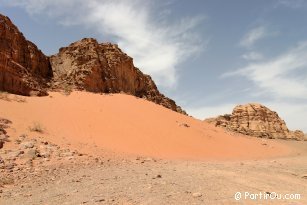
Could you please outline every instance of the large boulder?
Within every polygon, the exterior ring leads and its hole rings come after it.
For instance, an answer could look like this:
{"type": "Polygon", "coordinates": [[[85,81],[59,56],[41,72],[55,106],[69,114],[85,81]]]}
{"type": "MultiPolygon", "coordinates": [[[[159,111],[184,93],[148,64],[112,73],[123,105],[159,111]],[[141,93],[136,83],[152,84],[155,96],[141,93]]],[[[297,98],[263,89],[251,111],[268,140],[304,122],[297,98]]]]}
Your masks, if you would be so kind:
{"type": "Polygon", "coordinates": [[[113,93],[117,93],[122,92],[136,96],[141,98],[145,98],[151,101],[164,106],[175,111],[183,113],[180,107],[176,105],[174,101],[166,97],[160,93],[150,76],[144,74],[137,68],[133,65],[133,59],[123,52],[121,50],[116,44],[106,43],[98,43],[97,40],[90,38],[86,38],[71,44],[67,47],[61,48],[58,54],[51,56],[50,60],[54,76],[52,86],[53,89],[75,89],[84,90],[92,92],[113,93]]]}
{"type": "Polygon", "coordinates": [[[239,105],[234,108],[232,114],[228,114],[219,116],[215,118],[206,119],[205,121],[214,124],[219,127],[223,127],[231,131],[243,134],[257,137],[270,138],[289,139],[304,140],[304,133],[298,130],[294,131],[290,131],[287,127],[285,121],[280,118],[276,112],[272,111],[268,108],[260,104],[254,103],[250,103],[245,105],[239,105]]]}
{"type": "Polygon", "coordinates": [[[52,72],[48,57],[45,56],[32,42],[28,41],[8,17],[0,14],[0,90],[16,94],[25,95],[37,94],[38,95],[46,95],[46,79],[51,78],[52,72]]]}

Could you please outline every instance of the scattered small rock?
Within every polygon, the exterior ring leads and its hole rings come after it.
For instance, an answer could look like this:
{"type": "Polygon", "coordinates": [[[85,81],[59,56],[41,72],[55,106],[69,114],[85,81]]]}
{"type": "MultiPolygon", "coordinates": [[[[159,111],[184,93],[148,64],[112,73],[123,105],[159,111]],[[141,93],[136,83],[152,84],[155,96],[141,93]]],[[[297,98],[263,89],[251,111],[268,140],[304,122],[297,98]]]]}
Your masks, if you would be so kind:
{"type": "Polygon", "coordinates": [[[20,156],[20,155],[24,154],[24,151],[22,150],[17,150],[19,151],[14,151],[9,153],[7,157],[9,159],[13,160],[20,156]]]}
{"type": "Polygon", "coordinates": [[[23,149],[29,149],[34,147],[34,143],[30,141],[26,141],[28,142],[22,142],[24,143],[20,144],[20,148],[23,149]]]}
{"type": "Polygon", "coordinates": [[[152,178],[154,179],[158,178],[162,178],[162,175],[159,174],[154,177],[152,178]]]}
{"type": "Polygon", "coordinates": [[[24,156],[25,158],[34,159],[37,157],[37,150],[35,149],[32,149],[28,150],[28,151],[24,156]]]}
{"type": "Polygon", "coordinates": [[[191,126],[186,123],[182,123],[182,124],[179,125],[187,128],[188,128],[191,126]]]}
{"type": "Polygon", "coordinates": [[[12,163],[7,165],[4,167],[8,170],[12,170],[14,168],[15,164],[12,163]]]}
{"type": "Polygon", "coordinates": [[[192,196],[196,198],[199,197],[203,196],[202,195],[201,193],[197,192],[195,193],[193,193],[192,196]]]}
{"type": "Polygon", "coordinates": [[[68,152],[70,151],[62,153],[59,155],[62,157],[70,157],[74,156],[74,153],[72,152],[68,152]]]}
{"type": "Polygon", "coordinates": [[[105,201],[105,199],[95,199],[94,202],[101,202],[105,201]]]}
{"type": "Polygon", "coordinates": [[[44,158],[49,158],[51,155],[51,153],[46,150],[45,150],[41,152],[40,151],[40,156],[44,158]]]}

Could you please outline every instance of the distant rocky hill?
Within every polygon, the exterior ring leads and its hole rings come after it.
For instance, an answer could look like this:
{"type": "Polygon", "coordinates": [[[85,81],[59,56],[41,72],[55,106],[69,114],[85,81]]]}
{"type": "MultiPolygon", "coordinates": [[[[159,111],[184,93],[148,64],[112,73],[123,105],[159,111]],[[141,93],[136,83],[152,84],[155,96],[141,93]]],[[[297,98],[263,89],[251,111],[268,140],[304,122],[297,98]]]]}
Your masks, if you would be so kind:
{"type": "Polygon", "coordinates": [[[95,39],[85,38],[59,50],[59,53],[50,57],[45,56],[34,44],[27,40],[9,18],[0,14],[0,90],[21,95],[39,95],[37,96],[47,95],[47,90],[61,90],[74,89],[105,93],[118,93],[122,92],[146,99],[177,112],[185,114],[185,112],[172,100],[160,93],[151,77],[142,73],[140,70],[133,65],[133,59],[119,49],[117,45],[109,43],[103,43],[99,44],[95,39]]]}
{"type": "Polygon", "coordinates": [[[209,118],[204,121],[214,124],[218,127],[222,127],[227,129],[227,130],[252,136],[266,138],[290,139],[303,140],[307,138],[301,130],[291,131],[287,128],[285,121],[280,118],[276,112],[272,111],[268,108],[260,104],[254,103],[243,105],[239,105],[234,108],[232,114],[227,114],[219,116],[215,118],[209,118]]]}

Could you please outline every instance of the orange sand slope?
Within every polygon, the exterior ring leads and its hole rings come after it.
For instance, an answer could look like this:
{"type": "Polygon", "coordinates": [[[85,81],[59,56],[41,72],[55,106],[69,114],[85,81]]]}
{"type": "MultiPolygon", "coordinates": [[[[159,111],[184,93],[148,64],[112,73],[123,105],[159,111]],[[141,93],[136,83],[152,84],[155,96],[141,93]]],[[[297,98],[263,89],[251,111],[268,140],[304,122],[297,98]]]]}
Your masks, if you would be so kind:
{"type": "Polygon", "coordinates": [[[289,149],[283,145],[273,141],[268,141],[265,145],[262,139],[253,138],[245,136],[232,136],[221,129],[187,116],[182,115],[150,102],[132,96],[121,94],[105,95],[82,92],[74,92],[68,96],[58,93],[52,93],[47,97],[26,97],[26,103],[0,100],[0,116],[9,119],[14,122],[12,126],[14,131],[10,133],[12,137],[28,132],[30,136],[40,135],[29,131],[29,126],[36,122],[44,127],[44,131],[43,136],[56,143],[65,143],[76,148],[89,151],[95,147],[118,153],[176,159],[248,159],[263,158],[284,155],[288,153],[289,149]]]}

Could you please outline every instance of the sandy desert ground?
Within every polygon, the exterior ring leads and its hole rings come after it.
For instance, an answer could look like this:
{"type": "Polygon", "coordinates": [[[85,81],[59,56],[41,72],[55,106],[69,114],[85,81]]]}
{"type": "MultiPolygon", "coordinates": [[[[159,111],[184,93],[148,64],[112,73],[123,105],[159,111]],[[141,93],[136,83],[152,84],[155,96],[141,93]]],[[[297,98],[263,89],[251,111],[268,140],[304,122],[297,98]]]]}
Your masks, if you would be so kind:
{"type": "Polygon", "coordinates": [[[232,134],[196,119],[173,112],[145,100],[122,94],[104,95],[81,92],[74,92],[69,95],[51,92],[49,97],[18,97],[11,94],[0,100],[0,116],[13,122],[7,130],[11,140],[0,150],[0,154],[5,163],[0,168],[0,204],[307,204],[307,142],[272,140],[261,139],[232,134]],[[266,193],[289,194],[300,194],[300,199],[294,200],[281,199],[269,200],[260,200],[244,199],[245,192],[252,194],[266,193]],[[237,201],[233,196],[240,191],[243,198],[237,201]]]}

